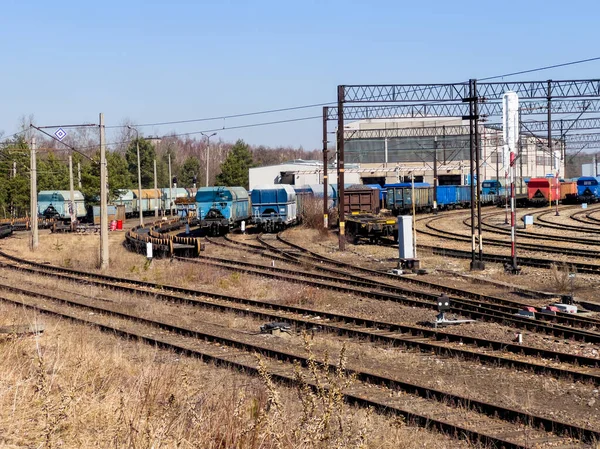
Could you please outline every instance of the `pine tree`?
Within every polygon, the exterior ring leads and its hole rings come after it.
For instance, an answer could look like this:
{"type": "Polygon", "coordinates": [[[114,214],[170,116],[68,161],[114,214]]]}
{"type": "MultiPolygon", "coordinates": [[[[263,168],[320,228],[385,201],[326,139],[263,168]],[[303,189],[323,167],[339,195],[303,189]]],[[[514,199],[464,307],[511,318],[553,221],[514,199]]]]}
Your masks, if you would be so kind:
{"type": "MultiPolygon", "coordinates": [[[[136,182],[132,183],[131,176],[128,168],[128,164],[123,155],[117,152],[110,151],[106,153],[109,190],[109,199],[114,199],[118,197],[122,190],[131,189],[134,185],[137,186],[137,171],[136,174],[136,182]]],[[[89,161],[82,166],[82,192],[87,202],[99,204],[100,184],[100,168],[99,164],[89,161]]],[[[99,152],[97,152],[93,159],[99,160],[99,152]]]]}
{"type": "Polygon", "coordinates": [[[241,186],[248,189],[249,185],[249,169],[254,166],[252,155],[249,146],[240,138],[231,149],[226,159],[221,166],[221,172],[217,175],[215,185],[222,186],[241,186]]]}
{"type": "Polygon", "coordinates": [[[137,148],[136,143],[139,142],[139,146],[141,173],[142,188],[154,188],[154,170],[153,166],[156,155],[155,148],[151,143],[144,139],[140,138],[132,141],[126,151],[126,160],[128,165],[128,169],[132,183],[137,186],[138,182],[138,173],[137,148]]]}
{"type": "Polygon", "coordinates": [[[21,136],[16,139],[4,142],[0,147],[0,217],[7,218],[11,216],[22,217],[29,213],[30,197],[30,178],[29,174],[30,156],[27,143],[21,136]],[[16,162],[16,176],[14,176],[13,169],[13,162],[16,162]]]}
{"type": "Polygon", "coordinates": [[[200,177],[200,164],[199,160],[195,157],[189,156],[184,162],[179,173],[179,177],[178,181],[180,187],[193,187],[193,180],[196,176],[198,181],[200,177]]]}

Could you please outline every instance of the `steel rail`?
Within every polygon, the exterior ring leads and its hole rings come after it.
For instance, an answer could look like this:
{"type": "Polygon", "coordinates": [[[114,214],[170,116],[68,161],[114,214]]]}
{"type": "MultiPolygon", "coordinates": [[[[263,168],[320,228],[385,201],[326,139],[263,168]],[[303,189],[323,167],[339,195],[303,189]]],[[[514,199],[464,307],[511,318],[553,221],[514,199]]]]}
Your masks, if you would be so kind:
{"type": "MultiPolygon", "coordinates": [[[[593,442],[600,439],[600,432],[590,429],[538,416],[533,414],[480,401],[427,387],[406,382],[388,377],[372,372],[345,368],[346,375],[354,376],[362,383],[384,387],[394,390],[401,390],[405,392],[422,398],[451,404],[451,406],[465,408],[478,413],[509,422],[528,425],[534,428],[540,428],[546,431],[582,439],[587,442],[593,442]]],[[[263,345],[251,344],[239,339],[216,334],[178,326],[160,321],[146,319],[138,316],[113,310],[106,307],[99,307],[73,300],[69,300],[41,293],[18,289],[21,293],[72,307],[80,308],[102,314],[106,314],[164,330],[175,334],[225,345],[232,348],[252,353],[259,353],[273,359],[290,363],[295,362],[306,368],[309,364],[309,358],[290,352],[276,350],[263,345]]],[[[338,369],[337,365],[317,361],[323,368],[333,372],[338,369]]],[[[0,300],[26,306],[31,305],[21,301],[0,297],[0,300]]],[[[103,326],[111,331],[129,332],[122,329],[103,326]]],[[[62,316],[78,319],[78,321],[89,321],[66,314],[62,316]]],[[[49,309],[32,306],[39,311],[49,312],[49,309]]],[[[144,336],[152,342],[157,343],[157,338],[144,336]]],[[[378,403],[373,398],[366,401],[378,403]]],[[[292,375],[285,380],[294,380],[292,375]]],[[[167,342],[162,339],[163,344],[172,345],[167,342]]],[[[490,436],[483,434],[489,438],[495,438],[490,436]]],[[[56,310],[50,313],[56,314],[56,310]]]]}
{"type": "MultiPolygon", "coordinates": [[[[144,286],[142,288],[88,279],[61,274],[60,271],[71,271],[56,267],[59,271],[41,271],[36,269],[3,264],[4,267],[23,271],[33,274],[54,276],[66,280],[79,283],[83,282],[132,294],[140,294],[165,301],[212,308],[222,311],[234,312],[251,315],[263,319],[275,319],[291,323],[309,329],[317,326],[339,334],[382,342],[394,345],[399,344],[441,354],[450,354],[487,363],[516,367],[557,376],[565,376],[583,380],[598,381],[598,376],[592,373],[585,373],[502,357],[497,355],[484,354],[459,348],[450,348],[414,338],[414,336],[428,339],[468,344],[478,347],[543,358],[576,365],[597,368],[600,363],[598,359],[532,347],[461,335],[419,327],[373,320],[367,318],[338,314],[325,311],[265,302],[215,293],[154,284],[130,279],[120,279],[120,283],[144,286]],[[345,326],[327,323],[315,318],[307,320],[306,316],[319,317],[347,325],[345,326]],[[272,310],[299,315],[301,318],[274,314],[272,310]],[[183,297],[165,293],[165,291],[179,292],[190,297],[183,297]],[[379,333],[380,330],[411,335],[411,337],[395,334],[379,333]],[[197,295],[211,298],[212,301],[197,299],[197,295]],[[217,304],[213,300],[224,301],[229,304],[217,304]],[[250,310],[248,306],[259,308],[263,310],[250,310]],[[355,329],[359,325],[363,329],[355,329]]],[[[103,275],[83,273],[85,277],[104,278],[103,275]]]]}

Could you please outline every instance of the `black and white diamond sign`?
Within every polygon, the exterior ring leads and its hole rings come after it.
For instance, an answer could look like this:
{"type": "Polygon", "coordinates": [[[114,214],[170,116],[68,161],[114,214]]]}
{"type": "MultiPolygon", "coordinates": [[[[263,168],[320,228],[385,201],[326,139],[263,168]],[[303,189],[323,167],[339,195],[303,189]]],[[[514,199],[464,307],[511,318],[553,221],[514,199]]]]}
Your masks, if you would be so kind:
{"type": "Polygon", "coordinates": [[[66,137],[67,133],[61,128],[59,128],[54,134],[59,141],[61,141],[66,137]]]}

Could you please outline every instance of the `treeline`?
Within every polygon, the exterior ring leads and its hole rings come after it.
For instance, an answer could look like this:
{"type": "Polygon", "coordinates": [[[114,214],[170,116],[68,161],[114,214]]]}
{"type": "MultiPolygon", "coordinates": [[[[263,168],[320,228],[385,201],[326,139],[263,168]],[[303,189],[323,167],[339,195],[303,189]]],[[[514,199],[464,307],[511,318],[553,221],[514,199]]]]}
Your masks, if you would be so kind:
{"type": "MultiPolygon", "coordinates": [[[[109,194],[114,200],[123,189],[136,189],[138,184],[137,161],[137,147],[139,143],[142,188],[154,188],[154,161],[156,161],[157,183],[159,188],[169,187],[169,158],[171,162],[172,177],[177,177],[178,187],[193,187],[194,178],[198,187],[206,185],[206,160],[209,159],[208,185],[240,185],[248,188],[248,168],[276,164],[295,159],[320,159],[321,151],[306,151],[301,148],[271,148],[263,146],[250,146],[240,139],[233,144],[221,141],[211,142],[208,151],[206,141],[189,138],[168,137],[160,139],[147,138],[133,139],[125,138],[126,143],[107,150],[109,194]]],[[[31,134],[0,142],[0,218],[21,217],[29,214],[30,184],[30,146],[31,134]]],[[[99,200],[100,154],[96,137],[84,131],[77,135],[69,137],[68,144],[80,151],[72,153],[75,190],[81,190],[88,204],[97,204],[99,200]],[[79,172],[81,183],[79,187],[79,172]]],[[[45,140],[37,136],[37,190],[69,190],[68,151],[59,143],[50,139],[45,140]]]]}

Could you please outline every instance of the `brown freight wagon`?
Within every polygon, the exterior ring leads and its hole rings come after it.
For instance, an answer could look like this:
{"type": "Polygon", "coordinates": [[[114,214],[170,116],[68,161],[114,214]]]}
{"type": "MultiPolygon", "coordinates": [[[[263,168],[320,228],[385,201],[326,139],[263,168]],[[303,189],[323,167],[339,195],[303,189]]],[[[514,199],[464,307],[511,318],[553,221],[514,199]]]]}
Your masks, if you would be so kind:
{"type": "MultiPolygon", "coordinates": [[[[572,181],[566,181],[560,183],[560,199],[562,203],[566,204],[571,203],[575,203],[577,200],[578,191],[577,193],[577,183],[572,181]]],[[[554,192],[552,192],[554,197],[554,192]]]]}
{"type": "Polygon", "coordinates": [[[380,212],[380,207],[379,190],[370,187],[360,186],[350,186],[344,190],[344,201],[345,199],[344,210],[344,214],[362,214],[360,213],[377,214],[380,212]]]}

